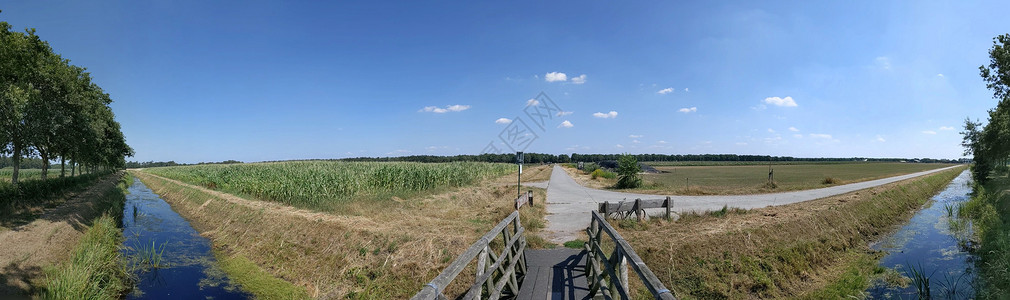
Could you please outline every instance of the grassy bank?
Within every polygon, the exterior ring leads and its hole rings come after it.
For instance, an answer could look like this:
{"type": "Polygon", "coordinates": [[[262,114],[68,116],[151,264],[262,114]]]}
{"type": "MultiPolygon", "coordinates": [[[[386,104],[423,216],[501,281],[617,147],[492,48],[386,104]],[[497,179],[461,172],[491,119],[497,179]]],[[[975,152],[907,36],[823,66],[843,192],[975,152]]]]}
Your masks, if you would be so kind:
{"type": "Polygon", "coordinates": [[[277,202],[297,207],[323,211],[340,211],[347,204],[354,201],[374,203],[394,197],[405,198],[423,195],[427,192],[470,185],[485,179],[494,178],[516,171],[514,165],[470,162],[441,163],[373,162],[292,161],[294,162],[166,167],[146,169],[145,172],[249,198],[277,202]]]}
{"type": "MultiPolygon", "coordinates": [[[[486,179],[469,186],[451,189],[435,194],[405,198],[392,197],[382,200],[382,206],[361,206],[356,214],[334,214],[298,209],[270,202],[249,200],[195,186],[182,184],[140,172],[133,172],[149,187],[167,201],[199,231],[213,242],[218,257],[229,276],[251,292],[275,290],[271,284],[284,284],[268,278],[277,278],[302,290],[306,296],[317,298],[394,299],[409,298],[434,277],[468,246],[511,212],[516,189],[513,178],[486,179]],[[249,279],[245,273],[268,275],[266,280],[249,279]]],[[[534,190],[536,204],[530,209],[524,208],[521,218],[528,231],[527,238],[533,247],[552,246],[535,236],[544,225],[544,190],[534,190]]]]}
{"type": "Polygon", "coordinates": [[[39,216],[46,208],[50,208],[62,203],[72,195],[85,189],[107,174],[91,174],[60,178],[56,176],[44,181],[39,179],[21,181],[16,189],[8,181],[0,181],[0,227],[9,228],[30,222],[39,216]]]}
{"type": "Polygon", "coordinates": [[[965,168],[957,168],[926,176],[842,195],[790,205],[757,209],[745,212],[701,214],[675,222],[654,221],[643,224],[628,224],[633,222],[617,222],[621,232],[655,273],[679,298],[738,299],[758,297],[842,298],[860,295],[869,283],[868,279],[882,270],[874,266],[880,254],[870,250],[867,244],[905,221],[932,196],[941,190],[965,168]]]}
{"type": "Polygon", "coordinates": [[[123,238],[120,227],[126,190],[133,178],[125,176],[117,186],[111,186],[94,199],[95,209],[103,212],[101,216],[93,220],[81,239],[72,251],[70,261],[46,269],[44,283],[39,296],[46,299],[118,299],[130,288],[130,284],[124,261],[121,256],[119,250],[123,238]]]}
{"type": "Polygon", "coordinates": [[[976,184],[973,198],[962,205],[958,211],[959,217],[971,221],[975,236],[974,240],[978,242],[980,246],[976,253],[980,258],[977,262],[979,283],[978,298],[983,299],[1007,299],[1010,295],[1010,178],[1004,176],[993,176],[990,181],[983,185],[976,184]]]}

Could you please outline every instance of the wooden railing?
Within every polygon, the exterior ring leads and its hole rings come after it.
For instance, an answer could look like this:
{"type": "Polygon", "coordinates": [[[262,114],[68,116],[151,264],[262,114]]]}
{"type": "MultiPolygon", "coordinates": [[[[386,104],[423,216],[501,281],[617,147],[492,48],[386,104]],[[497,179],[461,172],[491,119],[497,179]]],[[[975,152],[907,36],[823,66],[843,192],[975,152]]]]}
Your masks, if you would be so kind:
{"type": "Polygon", "coordinates": [[[412,299],[449,299],[444,293],[446,287],[476,258],[476,279],[461,299],[481,299],[485,297],[489,299],[498,299],[504,296],[511,298],[518,295],[521,282],[527,270],[526,261],[524,253],[526,246],[525,231],[521,224],[518,209],[528,202],[531,207],[533,203],[532,191],[528,191],[525,195],[518,197],[515,202],[516,210],[499,223],[479,240],[473,244],[434,279],[423,287],[412,299]],[[504,246],[500,253],[496,253],[489,245],[500,237],[504,246]]]}
{"type": "Polygon", "coordinates": [[[616,216],[627,218],[633,213],[640,222],[645,215],[644,209],[651,208],[665,208],[665,218],[669,220],[671,217],[671,210],[674,204],[672,199],[669,196],[664,199],[649,199],[645,200],[641,199],[637,199],[633,201],[622,201],[615,203],[611,203],[607,202],[599,203],[598,212],[608,217],[612,218],[616,216]]]}
{"type": "Polygon", "coordinates": [[[520,196],[516,198],[514,207],[517,211],[518,210],[525,204],[527,204],[532,207],[533,205],[533,194],[532,190],[528,190],[528,192],[523,194],[520,196]]]}
{"type": "Polygon", "coordinates": [[[586,276],[589,286],[589,297],[600,295],[610,299],[630,299],[628,287],[628,262],[650,294],[657,299],[675,299],[670,290],[666,288],[635,252],[632,248],[600,214],[594,210],[590,226],[587,230],[589,240],[584,246],[587,253],[586,276]],[[603,238],[609,238],[614,243],[614,249],[608,256],[605,252],[602,245],[603,238]],[[602,234],[606,232],[606,237],[602,234]]]}

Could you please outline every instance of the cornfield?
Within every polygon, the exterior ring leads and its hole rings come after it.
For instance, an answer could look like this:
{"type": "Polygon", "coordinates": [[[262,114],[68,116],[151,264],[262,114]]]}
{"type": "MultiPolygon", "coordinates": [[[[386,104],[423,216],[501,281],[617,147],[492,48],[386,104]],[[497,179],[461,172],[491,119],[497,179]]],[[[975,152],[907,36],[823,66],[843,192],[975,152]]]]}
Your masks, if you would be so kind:
{"type": "Polygon", "coordinates": [[[165,167],[144,169],[149,173],[230,193],[249,196],[262,200],[273,201],[304,208],[322,208],[332,206],[333,202],[354,200],[371,196],[408,195],[445,187],[458,187],[477,183],[482,180],[504,175],[516,170],[514,165],[474,162],[431,163],[395,162],[344,162],[299,161],[293,162],[165,167]]]}

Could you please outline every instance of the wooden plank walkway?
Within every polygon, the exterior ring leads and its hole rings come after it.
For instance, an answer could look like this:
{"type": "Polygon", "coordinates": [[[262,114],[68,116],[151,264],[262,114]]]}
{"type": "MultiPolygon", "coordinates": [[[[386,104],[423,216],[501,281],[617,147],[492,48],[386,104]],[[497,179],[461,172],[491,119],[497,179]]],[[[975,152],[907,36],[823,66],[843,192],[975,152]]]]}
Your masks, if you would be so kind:
{"type": "Polygon", "coordinates": [[[588,299],[588,286],[584,270],[586,265],[586,252],[574,249],[558,249],[536,250],[526,249],[525,254],[527,265],[527,273],[521,285],[517,299],[548,299],[555,300],[588,299]]]}

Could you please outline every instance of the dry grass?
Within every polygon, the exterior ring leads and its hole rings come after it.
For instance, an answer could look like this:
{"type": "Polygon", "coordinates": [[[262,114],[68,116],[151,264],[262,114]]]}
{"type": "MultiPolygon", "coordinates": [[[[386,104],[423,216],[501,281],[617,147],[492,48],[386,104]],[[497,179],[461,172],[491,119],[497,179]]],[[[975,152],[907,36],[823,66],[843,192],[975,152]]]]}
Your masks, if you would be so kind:
{"type": "Polygon", "coordinates": [[[679,297],[702,298],[717,298],[821,297],[844,298],[852,291],[861,292],[867,282],[856,280],[846,288],[837,288],[835,282],[851,278],[843,276],[852,265],[871,266],[877,254],[869,250],[868,243],[909,218],[913,212],[964,169],[957,169],[828,198],[789,205],[759,209],[737,214],[704,214],[674,222],[655,220],[643,226],[618,226],[622,234],[657,275],[679,297]],[[825,294],[818,292],[829,286],[834,290],[825,294]]]}
{"type": "MultiPolygon", "coordinates": [[[[410,297],[435,276],[473,242],[512,211],[514,195],[516,190],[514,174],[482,182],[474,186],[458,188],[439,194],[410,199],[394,198],[380,206],[354,202],[350,204],[353,214],[339,215],[307,211],[261,201],[251,201],[139,172],[133,172],[146,184],[165,199],[199,231],[210,239],[218,250],[226,255],[242,255],[271,274],[305,288],[313,298],[393,299],[410,297]]],[[[524,207],[520,217],[530,233],[526,236],[531,245],[541,247],[551,246],[536,237],[536,233],[543,225],[545,191],[535,188],[535,206],[529,210],[524,207]]],[[[459,286],[449,288],[449,293],[460,290],[459,286]]],[[[465,272],[457,281],[466,280],[465,272]]],[[[537,178],[534,170],[530,177],[537,178]]]]}

